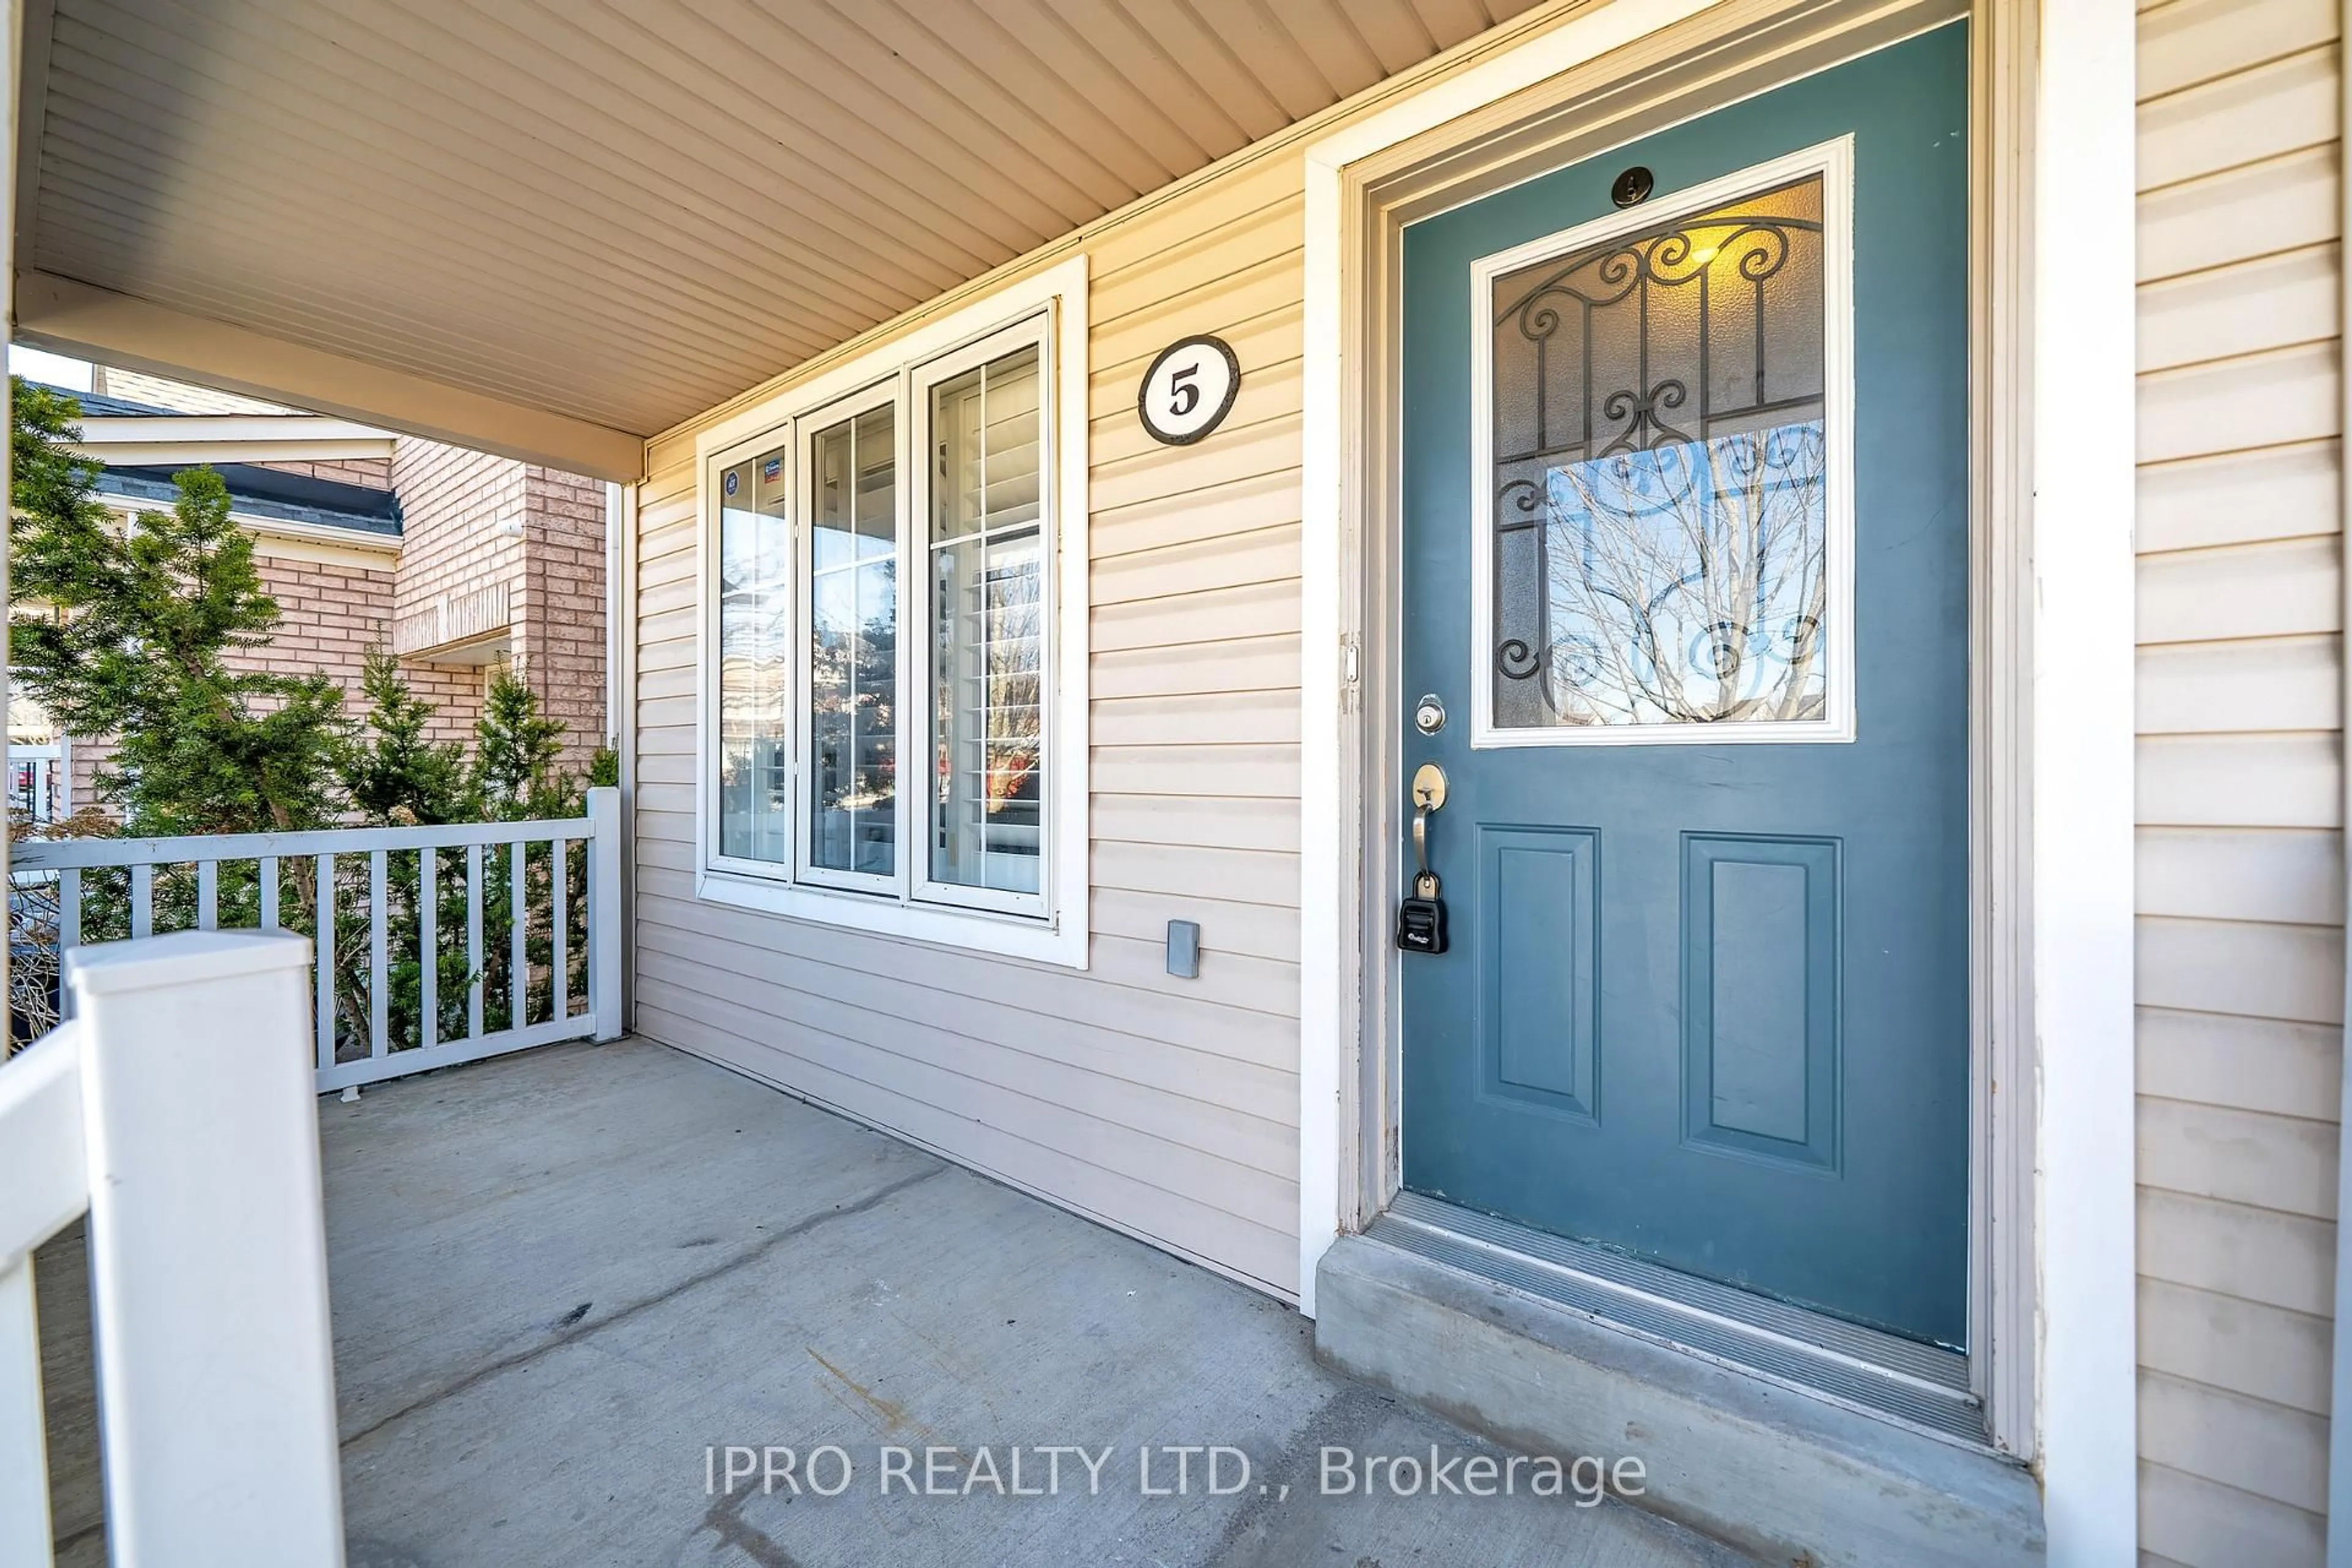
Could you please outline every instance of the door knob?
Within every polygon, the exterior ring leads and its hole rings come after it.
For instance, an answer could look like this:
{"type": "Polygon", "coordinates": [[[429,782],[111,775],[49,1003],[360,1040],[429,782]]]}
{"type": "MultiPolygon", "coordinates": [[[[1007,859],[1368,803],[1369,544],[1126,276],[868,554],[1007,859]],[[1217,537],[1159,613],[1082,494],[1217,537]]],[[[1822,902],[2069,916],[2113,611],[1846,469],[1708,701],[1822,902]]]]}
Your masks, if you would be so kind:
{"type": "Polygon", "coordinates": [[[1428,822],[1432,814],[1443,808],[1446,795],[1446,777],[1438,763],[1429,763],[1419,767],[1412,783],[1414,809],[1412,830],[1416,868],[1411,895],[1399,905],[1396,942],[1400,950],[1433,955],[1444,953],[1448,948],[1446,912],[1440,892],[1439,878],[1430,869],[1427,848],[1428,822]]]}
{"type": "Polygon", "coordinates": [[[1412,784],[1415,809],[1412,829],[1416,865],[1415,891],[1418,896],[1435,898],[1436,879],[1430,869],[1427,852],[1428,817],[1444,807],[1447,792],[1447,780],[1443,769],[1436,763],[1425,763],[1416,772],[1412,784]]]}

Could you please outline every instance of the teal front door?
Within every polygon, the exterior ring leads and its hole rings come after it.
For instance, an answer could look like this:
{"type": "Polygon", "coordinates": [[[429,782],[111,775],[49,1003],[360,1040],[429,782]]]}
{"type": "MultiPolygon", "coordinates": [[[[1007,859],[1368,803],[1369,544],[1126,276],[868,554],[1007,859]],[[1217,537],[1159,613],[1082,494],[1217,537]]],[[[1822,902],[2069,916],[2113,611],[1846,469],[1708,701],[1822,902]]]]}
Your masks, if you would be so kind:
{"type": "Polygon", "coordinates": [[[1965,1342],[1969,1078],[1968,809],[1967,41],[1956,24],[1411,226],[1403,242],[1402,753],[1405,775],[1433,761],[1450,787],[1428,830],[1452,936],[1444,954],[1402,952],[1403,1184],[1444,1201],[1937,1344],[1965,1342]]]}

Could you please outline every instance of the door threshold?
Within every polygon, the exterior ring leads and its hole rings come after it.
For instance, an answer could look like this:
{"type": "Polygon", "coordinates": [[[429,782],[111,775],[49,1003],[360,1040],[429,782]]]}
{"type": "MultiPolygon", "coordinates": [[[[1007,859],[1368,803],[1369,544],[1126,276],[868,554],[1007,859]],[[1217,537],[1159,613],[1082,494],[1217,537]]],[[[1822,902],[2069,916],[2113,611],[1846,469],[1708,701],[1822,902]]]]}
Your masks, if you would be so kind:
{"type": "Polygon", "coordinates": [[[1681,1342],[1704,1337],[1685,1322],[1662,1323],[1669,1333],[1634,1328],[1621,1293],[1573,1280],[1592,1308],[1567,1305],[1533,1289],[1554,1266],[1523,1259],[1522,1286],[1503,1282],[1491,1247],[1391,1215],[1364,1234],[1339,1237],[1317,1265],[1317,1359],[1526,1454],[1643,1461],[1643,1489],[1625,1499],[1769,1563],[1817,1564],[1821,1568],[2045,1568],[2048,1548],[2037,1479],[2025,1467],[1984,1447],[1773,1373],[1748,1370],[1681,1342]],[[1426,1256],[1443,1242],[1454,1262],[1426,1256]]]}
{"type": "Polygon", "coordinates": [[[1406,1191],[1367,1230],[1371,1238],[1591,1317],[1597,1321],[1967,1447],[1988,1447],[1982,1404],[1970,1390],[1967,1356],[1853,1323],[1406,1191]]]}

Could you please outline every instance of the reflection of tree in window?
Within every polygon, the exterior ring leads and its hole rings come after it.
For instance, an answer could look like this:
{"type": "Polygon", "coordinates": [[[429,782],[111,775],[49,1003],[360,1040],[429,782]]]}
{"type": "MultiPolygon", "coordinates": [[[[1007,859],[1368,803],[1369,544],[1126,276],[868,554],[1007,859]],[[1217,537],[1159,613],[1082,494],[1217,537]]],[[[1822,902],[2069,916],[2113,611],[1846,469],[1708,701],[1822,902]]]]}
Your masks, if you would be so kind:
{"type": "Polygon", "coordinates": [[[1825,378],[1822,179],[1817,175],[1518,268],[1493,282],[1494,709],[1501,728],[1820,720],[1827,712],[1825,378]]]}
{"type": "Polygon", "coordinates": [[[886,876],[895,871],[897,532],[895,411],[886,405],[833,425],[811,437],[810,680],[810,863],[818,868],[886,876]]]}
{"type": "Polygon", "coordinates": [[[791,542],[782,451],[730,467],[722,477],[719,575],[720,854],[781,863],[789,851],[790,777],[786,727],[791,648],[788,592],[791,542]]]}
{"type": "Polygon", "coordinates": [[[933,698],[930,875],[939,882],[1020,893],[1038,892],[1044,791],[1041,760],[1045,644],[1038,356],[1034,345],[998,358],[932,388],[929,434],[936,454],[930,522],[933,698]]]}
{"type": "Polygon", "coordinates": [[[1543,499],[1547,571],[1543,584],[1553,658],[1542,671],[1544,703],[1567,724],[1608,724],[1818,719],[1823,716],[1822,626],[1826,591],[1822,426],[1813,422],[1554,468],[1543,499]]]}

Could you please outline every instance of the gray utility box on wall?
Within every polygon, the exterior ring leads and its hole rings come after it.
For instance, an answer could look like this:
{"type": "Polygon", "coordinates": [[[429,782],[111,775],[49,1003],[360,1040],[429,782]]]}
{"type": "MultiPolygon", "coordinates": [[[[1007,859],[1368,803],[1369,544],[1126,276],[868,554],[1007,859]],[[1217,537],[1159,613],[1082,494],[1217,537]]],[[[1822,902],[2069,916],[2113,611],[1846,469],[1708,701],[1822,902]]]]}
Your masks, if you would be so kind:
{"type": "Polygon", "coordinates": [[[1200,951],[1200,929],[1198,923],[1191,921],[1171,920],[1168,922],[1166,939],[1166,966],[1168,974],[1184,978],[1197,978],[1199,974],[1200,951]]]}

